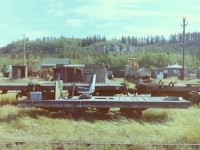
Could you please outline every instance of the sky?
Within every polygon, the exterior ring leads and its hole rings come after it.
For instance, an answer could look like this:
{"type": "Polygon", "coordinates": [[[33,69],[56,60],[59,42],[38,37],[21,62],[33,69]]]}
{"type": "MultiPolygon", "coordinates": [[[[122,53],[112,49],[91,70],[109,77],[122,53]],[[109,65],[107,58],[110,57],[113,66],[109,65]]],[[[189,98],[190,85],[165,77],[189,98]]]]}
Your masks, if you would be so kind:
{"type": "Polygon", "coordinates": [[[89,36],[97,35],[106,36],[107,39],[114,37],[120,38],[122,36],[129,36],[127,35],[138,37],[146,36],[163,35],[168,38],[170,34],[181,33],[182,29],[183,17],[186,17],[187,26],[186,27],[186,32],[196,32],[200,31],[200,4],[198,0],[0,0],[0,47],[5,46],[13,41],[15,41],[23,39],[23,34],[31,40],[44,37],[61,37],[59,36],[82,38],[89,36]]]}

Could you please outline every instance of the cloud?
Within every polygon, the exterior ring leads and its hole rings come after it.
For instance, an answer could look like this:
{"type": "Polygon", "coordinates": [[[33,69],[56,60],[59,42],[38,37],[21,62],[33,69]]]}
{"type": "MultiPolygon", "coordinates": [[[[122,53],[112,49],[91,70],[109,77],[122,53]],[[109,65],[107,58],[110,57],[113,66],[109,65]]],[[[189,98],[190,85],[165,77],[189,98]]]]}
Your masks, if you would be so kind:
{"type": "Polygon", "coordinates": [[[121,6],[119,1],[115,2],[113,0],[105,2],[103,2],[98,0],[91,3],[87,3],[87,5],[83,5],[79,7],[75,8],[77,9],[71,10],[73,11],[77,14],[83,16],[84,16],[89,19],[100,20],[98,19],[102,20],[119,19],[119,18],[126,17],[128,15],[125,9],[122,9],[118,7],[121,6]]]}
{"type": "Polygon", "coordinates": [[[66,28],[70,29],[66,34],[79,37],[82,36],[87,36],[91,34],[98,34],[110,37],[126,35],[139,36],[153,35],[157,34],[166,35],[181,32],[182,16],[187,17],[186,21],[188,22],[186,29],[187,32],[199,31],[200,16],[198,12],[200,8],[197,1],[192,1],[186,0],[182,2],[176,1],[171,2],[167,0],[159,1],[161,0],[83,0],[40,0],[39,2],[35,1],[23,3],[24,2],[15,3],[3,0],[0,6],[0,27],[2,39],[0,45],[2,45],[2,40],[9,41],[22,37],[24,33],[31,38],[41,37],[46,36],[63,35],[66,28]]]}
{"type": "Polygon", "coordinates": [[[180,14],[168,11],[164,12],[163,10],[159,11],[156,9],[149,8],[148,5],[155,5],[156,7],[157,1],[155,0],[153,2],[150,0],[111,0],[107,1],[103,0],[96,0],[94,1],[86,0],[85,4],[83,4],[70,10],[72,12],[78,16],[84,17],[85,18],[90,21],[94,21],[103,20],[108,22],[117,21],[119,22],[128,19],[132,20],[135,17],[151,17],[164,16],[162,17],[178,15],[180,14]]]}
{"type": "Polygon", "coordinates": [[[44,37],[48,37],[53,35],[50,31],[46,31],[32,30],[33,31],[28,31],[24,33],[26,37],[30,37],[30,39],[34,39],[44,37]]]}
{"type": "Polygon", "coordinates": [[[122,29],[126,32],[124,33],[132,34],[136,36],[152,35],[152,36],[156,35],[160,35],[169,36],[170,34],[174,34],[174,31],[166,28],[158,27],[147,27],[145,28],[141,27],[137,27],[127,26],[122,29]]]}
{"type": "Polygon", "coordinates": [[[198,15],[187,15],[186,20],[193,22],[198,22],[199,24],[200,16],[200,15],[196,14],[198,15]]]}
{"type": "Polygon", "coordinates": [[[78,19],[69,19],[65,21],[66,25],[73,27],[74,27],[78,28],[76,27],[80,28],[83,27],[83,22],[85,21],[78,19]]]}
{"type": "Polygon", "coordinates": [[[81,27],[83,22],[79,21],[82,19],[89,23],[98,22],[113,23],[111,22],[118,23],[122,22],[125,20],[134,20],[136,16],[137,18],[141,17],[144,18],[153,17],[151,18],[160,17],[166,17],[162,19],[164,20],[165,19],[169,21],[176,17],[177,18],[183,17],[183,13],[178,10],[178,7],[176,10],[166,9],[165,5],[170,3],[163,1],[165,2],[161,2],[158,0],[153,0],[155,1],[149,0],[108,0],[110,1],[104,0],[94,0],[96,1],[89,0],[85,0],[84,2],[80,0],[75,0],[72,2],[67,1],[63,0],[58,1],[54,0],[51,0],[48,5],[48,13],[53,16],[58,17],[62,17],[66,24],[71,25],[75,27],[81,27]],[[71,19],[65,20],[66,16],[68,18],[72,16],[74,18],[79,18],[77,19],[71,19]],[[154,9],[154,7],[157,8],[158,6],[158,9],[154,9]]]}
{"type": "Polygon", "coordinates": [[[44,1],[47,6],[47,13],[53,16],[58,17],[62,17],[66,15],[65,1],[63,0],[58,1],[56,0],[53,0],[49,1],[44,1]]]}

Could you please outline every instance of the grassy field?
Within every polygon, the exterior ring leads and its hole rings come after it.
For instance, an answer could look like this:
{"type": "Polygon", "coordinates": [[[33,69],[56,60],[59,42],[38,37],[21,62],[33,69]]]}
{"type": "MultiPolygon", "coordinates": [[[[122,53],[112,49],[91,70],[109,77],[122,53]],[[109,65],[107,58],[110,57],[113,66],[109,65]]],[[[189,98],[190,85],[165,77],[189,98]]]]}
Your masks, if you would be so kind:
{"type": "MultiPolygon", "coordinates": [[[[193,106],[188,109],[149,109],[143,112],[143,118],[139,119],[126,118],[119,113],[113,110],[105,115],[98,113],[93,113],[89,112],[86,116],[73,118],[73,117],[62,112],[50,112],[46,110],[38,108],[20,108],[15,105],[15,94],[0,95],[0,148],[3,149],[165,149],[162,147],[156,147],[151,145],[168,144],[200,144],[200,106],[193,106]],[[66,144],[66,142],[77,142],[79,143],[90,142],[98,145],[66,144]],[[15,144],[16,141],[28,142],[23,144],[15,144]],[[58,142],[62,144],[50,144],[53,142],[58,142]],[[123,144],[134,144],[128,146],[123,144]]],[[[181,146],[176,149],[190,149],[190,147],[185,146],[181,146]]],[[[198,83],[198,80],[193,80],[192,83],[198,83]]],[[[121,79],[115,79],[117,80],[121,83],[121,79]]]]}
{"type": "MultiPolygon", "coordinates": [[[[21,145],[21,147],[36,148],[45,148],[46,146],[51,147],[52,145],[47,143],[56,142],[82,142],[105,143],[130,143],[148,150],[152,144],[197,144],[200,140],[200,116],[199,118],[200,111],[199,107],[192,107],[186,110],[178,109],[175,110],[151,109],[145,111],[142,118],[138,120],[123,117],[118,113],[110,112],[103,116],[97,113],[89,113],[87,116],[79,118],[74,118],[65,114],[62,112],[49,112],[49,111],[37,108],[18,108],[17,106],[5,105],[0,107],[0,145],[6,147],[5,143],[12,143],[15,141],[20,141],[33,142],[21,145]]],[[[109,145],[98,145],[92,148],[100,149],[111,148],[109,145]]],[[[115,150],[118,147],[126,149],[125,145],[116,145],[115,150]]],[[[20,146],[12,144],[13,148],[20,146]]],[[[64,144],[64,148],[70,146],[64,144]]],[[[77,146],[72,144],[71,146],[77,146]]]]}

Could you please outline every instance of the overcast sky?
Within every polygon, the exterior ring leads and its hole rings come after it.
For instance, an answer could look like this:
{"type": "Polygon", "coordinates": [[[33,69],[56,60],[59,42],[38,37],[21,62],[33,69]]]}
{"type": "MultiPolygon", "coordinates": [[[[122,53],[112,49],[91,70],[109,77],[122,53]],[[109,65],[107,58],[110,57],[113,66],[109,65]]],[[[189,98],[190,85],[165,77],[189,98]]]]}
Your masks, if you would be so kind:
{"type": "Polygon", "coordinates": [[[178,33],[182,32],[182,17],[186,17],[186,21],[188,24],[186,27],[186,32],[193,32],[200,31],[200,4],[198,0],[0,0],[0,47],[4,46],[11,42],[23,38],[23,34],[30,39],[40,38],[48,36],[58,37],[62,36],[69,37],[84,37],[97,34],[97,35],[106,36],[107,38],[118,37],[129,35],[138,37],[150,35],[164,35],[167,39],[170,34],[178,33]]]}

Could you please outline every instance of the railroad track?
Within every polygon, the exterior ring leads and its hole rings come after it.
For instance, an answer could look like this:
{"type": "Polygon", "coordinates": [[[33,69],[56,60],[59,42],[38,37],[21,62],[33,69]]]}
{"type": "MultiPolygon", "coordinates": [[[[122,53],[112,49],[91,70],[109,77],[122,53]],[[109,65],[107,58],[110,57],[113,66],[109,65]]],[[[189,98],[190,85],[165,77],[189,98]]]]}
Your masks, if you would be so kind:
{"type": "Polygon", "coordinates": [[[60,142],[50,142],[26,141],[10,141],[2,140],[1,139],[0,144],[6,145],[7,148],[12,148],[12,144],[18,145],[29,144],[35,144],[39,145],[46,144],[54,146],[57,146],[59,150],[65,149],[65,145],[81,146],[88,147],[88,148],[91,146],[114,146],[112,147],[122,146],[128,149],[132,149],[140,147],[146,147],[163,148],[168,150],[175,149],[186,148],[198,150],[200,149],[200,144],[155,144],[141,143],[137,144],[135,143],[117,142],[91,142],[93,141],[87,142],[80,142],[82,141],[74,142],[64,142],[66,141],[60,142]]]}

